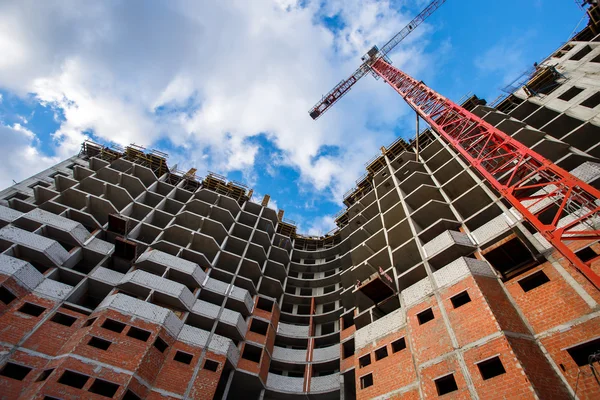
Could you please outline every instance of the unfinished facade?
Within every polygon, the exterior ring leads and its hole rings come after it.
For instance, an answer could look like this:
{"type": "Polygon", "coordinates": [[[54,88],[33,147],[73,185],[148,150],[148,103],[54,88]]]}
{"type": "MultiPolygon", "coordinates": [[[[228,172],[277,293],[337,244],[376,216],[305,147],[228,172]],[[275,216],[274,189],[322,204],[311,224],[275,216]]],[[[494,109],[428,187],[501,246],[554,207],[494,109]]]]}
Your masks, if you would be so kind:
{"type": "MultiPolygon", "coordinates": [[[[0,398],[71,399],[81,398],[150,399],[252,399],[491,398],[599,399],[600,292],[571,266],[502,199],[437,133],[427,130],[420,134],[418,153],[413,142],[395,141],[369,163],[366,173],[344,197],[345,208],[336,216],[337,230],[321,238],[303,236],[265,201],[255,204],[247,187],[213,174],[198,180],[194,170],[183,173],[169,169],[164,154],[139,148],[111,149],[86,141],[81,153],[0,193],[0,398]]],[[[593,8],[589,25],[517,84],[513,92],[492,108],[473,96],[463,106],[591,185],[600,188],[600,40],[597,8],[593,8]]],[[[573,249],[600,274],[600,243],[572,242],[573,249]]]]}

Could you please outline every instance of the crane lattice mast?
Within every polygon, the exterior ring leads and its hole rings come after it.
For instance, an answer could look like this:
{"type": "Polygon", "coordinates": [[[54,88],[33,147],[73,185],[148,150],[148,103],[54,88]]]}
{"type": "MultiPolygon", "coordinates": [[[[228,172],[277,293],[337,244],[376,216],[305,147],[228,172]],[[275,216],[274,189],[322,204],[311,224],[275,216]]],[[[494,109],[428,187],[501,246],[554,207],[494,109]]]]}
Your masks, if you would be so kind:
{"type": "Polygon", "coordinates": [[[419,24],[445,1],[433,1],[417,18],[381,48],[373,47],[363,58],[363,63],[349,79],[340,83],[309,111],[311,117],[315,120],[336,102],[363,76],[369,72],[381,78],[400,94],[414,111],[497,190],[519,213],[579,271],[599,289],[600,277],[592,270],[590,261],[585,262],[568,246],[569,242],[581,240],[592,241],[600,239],[600,191],[579,179],[505,133],[393,66],[386,55],[419,24]]]}

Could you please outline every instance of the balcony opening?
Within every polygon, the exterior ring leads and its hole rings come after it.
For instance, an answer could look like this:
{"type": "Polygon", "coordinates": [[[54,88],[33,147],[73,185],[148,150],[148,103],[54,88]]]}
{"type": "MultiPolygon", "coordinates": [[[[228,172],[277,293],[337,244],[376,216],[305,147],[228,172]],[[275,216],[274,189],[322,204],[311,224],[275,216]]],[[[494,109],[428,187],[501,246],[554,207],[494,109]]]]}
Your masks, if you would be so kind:
{"type": "Polygon", "coordinates": [[[434,319],[435,317],[433,312],[431,308],[428,309],[423,311],[417,314],[417,318],[420,326],[434,319]]]}
{"type": "Polygon", "coordinates": [[[328,286],[323,289],[323,293],[325,294],[327,293],[334,292],[336,290],[336,286],[335,285],[332,285],[328,286]]]}
{"type": "Polygon", "coordinates": [[[448,375],[434,380],[436,387],[438,395],[441,396],[454,391],[458,390],[458,389],[453,373],[448,375]]]}
{"type": "Polygon", "coordinates": [[[117,391],[119,387],[117,384],[99,379],[95,379],[88,391],[97,394],[110,398],[114,396],[117,391]]]}
{"type": "Polygon", "coordinates": [[[301,288],[300,291],[300,295],[303,296],[312,296],[312,289],[310,288],[301,288]]]}
{"type": "Polygon", "coordinates": [[[252,322],[250,327],[250,331],[262,335],[266,335],[267,333],[269,324],[265,321],[254,318],[253,317],[252,322]]]}
{"type": "Polygon", "coordinates": [[[327,313],[335,310],[336,306],[336,303],[334,302],[331,303],[323,304],[323,313],[327,313]]]}
{"type": "Polygon", "coordinates": [[[375,350],[375,360],[377,361],[387,357],[388,355],[388,353],[387,346],[382,347],[382,348],[375,350]]]}
{"type": "Polygon", "coordinates": [[[406,342],[404,337],[403,337],[391,343],[393,353],[396,353],[405,349],[406,349],[406,342]]]}
{"type": "Polygon", "coordinates": [[[152,334],[148,331],[146,331],[135,327],[131,327],[128,332],[127,335],[128,336],[141,341],[146,342],[150,336],[152,334]]]}
{"type": "Polygon", "coordinates": [[[354,355],[355,351],[354,341],[353,339],[342,343],[342,358],[345,359],[354,355]]]}
{"type": "Polygon", "coordinates": [[[58,312],[54,314],[54,315],[50,320],[50,321],[69,327],[73,325],[77,320],[78,319],[74,317],[69,315],[58,312]]]}
{"type": "Polygon", "coordinates": [[[262,310],[264,311],[271,312],[273,307],[274,302],[273,301],[266,298],[260,297],[259,296],[257,303],[257,308],[262,310]]]}
{"type": "Polygon", "coordinates": [[[173,359],[181,363],[190,365],[193,358],[193,355],[191,354],[180,351],[177,351],[173,359]]]}
{"type": "Polygon", "coordinates": [[[505,369],[499,357],[497,356],[491,359],[487,360],[481,362],[476,364],[484,381],[500,375],[506,373],[505,369]]]}
{"type": "Polygon", "coordinates": [[[45,381],[50,375],[54,370],[54,368],[50,368],[52,369],[47,369],[42,372],[38,377],[36,381],[37,382],[45,381]]]}
{"type": "Polygon", "coordinates": [[[592,356],[600,352],[600,337],[592,340],[567,349],[568,353],[576,364],[580,367],[590,364],[593,361],[592,356]]]}
{"type": "Polygon", "coordinates": [[[342,317],[342,325],[343,329],[346,329],[352,327],[350,326],[354,326],[354,317],[352,312],[345,314],[342,317]]]}
{"type": "Polygon", "coordinates": [[[328,323],[326,323],[321,325],[321,335],[325,335],[330,334],[335,332],[335,324],[332,322],[328,323]]]}
{"type": "Polygon", "coordinates": [[[32,368],[14,363],[8,362],[2,369],[0,372],[0,376],[4,376],[13,379],[21,381],[28,375],[32,368]]]}
{"type": "Polygon", "coordinates": [[[361,377],[360,380],[360,385],[361,389],[365,389],[373,385],[374,384],[373,377],[372,373],[361,377]]]}
{"type": "Polygon", "coordinates": [[[89,379],[89,376],[78,373],[72,371],[66,370],[59,379],[58,382],[59,383],[79,389],[83,388],[89,379]]]}
{"type": "Polygon", "coordinates": [[[464,291],[450,298],[452,304],[454,308],[455,309],[460,307],[472,301],[467,291],[464,291]]]}
{"type": "Polygon", "coordinates": [[[168,348],[168,344],[161,338],[157,336],[157,337],[153,345],[156,349],[162,353],[168,348]]]}
{"type": "Polygon", "coordinates": [[[109,348],[112,343],[109,341],[96,337],[91,337],[87,344],[92,347],[94,347],[105,351],[109,348]]]}
{"type": "Polygon", "coordinates": [[[367,366],[371,364],[371,355],[369,354],[366,355],[359,358],[359,368],[362,368],[367,366]]]}
{"type": "Polygon", "coordinates": [[[100,326],[103,328],[117,333],[121,333],[125,328],[126,324],[110,319],[106,319],[102,325],[100,326]]]}
{"type": "Polygon", "coordinates": [[[262,348],[246,343],[242,354],[242,358],[251,361],[258,363],[259,363],[262,355],[262,348]]]}
{"type": "Polygon", "coordinates": [[[26,303],[18,309],[18,312],[36,317],[38,317],[47,309],[45,308],[35,304],[30,303],[26,303]]]}
{"type": "Polygon", "coordinates": [[[0,301],[6,305],[10,304],[13,301],[17,298],[11,291],[7,289],[3,286],[0,286],[0,301]]]}
{"type": "Polygon", "coordinates": [[[506,279],[514,276],[539,264],[525,244],[518,238],[515,237],[490,251],[489,251],[484,254],[485,259],[506,279]]]}
{"type": "Polygon", "coordinates": [[[543,271],[539,271],[526,277],[518,281],[519,286],[520,285],[524,292],[530,291],[550,281],[546,274],[543,271]]]}
{"type": "Polygon", "coordinates": [[[209,359],[205,360],[204,369],[214,372],[216,372],[217,371],[220,364],[220,363],[217,362],[209,359]]]}

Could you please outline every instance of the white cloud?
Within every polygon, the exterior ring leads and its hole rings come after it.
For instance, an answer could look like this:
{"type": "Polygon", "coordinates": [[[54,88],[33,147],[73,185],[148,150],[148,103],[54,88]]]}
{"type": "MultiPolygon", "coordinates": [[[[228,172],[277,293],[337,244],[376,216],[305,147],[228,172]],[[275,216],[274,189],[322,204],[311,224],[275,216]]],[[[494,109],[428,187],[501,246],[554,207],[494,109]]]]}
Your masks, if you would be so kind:
{"type": "MultiPolygon", "coordinates": [[[[334,0],[322,6],[320,1],[276,0],[197,2],[184,0],[149,4],[132,1],[80,2],[70,1],[42,2],[30,0],[18,2],[1,2],[0,10],[0,52],[13,55],[0,62],[0,81],[5,88],[19,95],[34,93],[40,101],[55,108],[65,118],[53,136],[57,143],[56,156],[63,157],[76,153],[82,140],[91,132],[102,139],[124,145],[135,143],[152,147],[165,141],[172,143],[171,161],[198,168],[199,175],[211,169],[221,173],[239,170],[251,181],[255,175],[254,165],[261,148],[247,139],[263,133],[281,153],[278,162],[299,170],[301,185],[338,201],[364,170],[364,162],[395,138],[394,128],[399,117],[407,111],[400,97],[382,83],[367,77],[357,84],[350,94],[317,122],[311,121],[307,111],[326,91],[358,67],[361,55],[373,44],[383,44],[412,18],[395,10],[389,1],[334,0]],[[335,15],[343,21],[343,28],[333,32],[318,22],[321,17],[335,15]],[[323,145],[337,147],[337,153],[317,156],[323,145]]],[[[423,24],[392,57],[396,65],[422,77],[434,56],[423,53],[423,36],[430,28],[423,24]]]]}
{"type": "Polygon", "coordinates": [[[325,234],[329,232],[336,227],[335,220],[333,216],[326,215],[317,218],[312,221],[308,228],[308,235],[320,236],[325,234]]]}

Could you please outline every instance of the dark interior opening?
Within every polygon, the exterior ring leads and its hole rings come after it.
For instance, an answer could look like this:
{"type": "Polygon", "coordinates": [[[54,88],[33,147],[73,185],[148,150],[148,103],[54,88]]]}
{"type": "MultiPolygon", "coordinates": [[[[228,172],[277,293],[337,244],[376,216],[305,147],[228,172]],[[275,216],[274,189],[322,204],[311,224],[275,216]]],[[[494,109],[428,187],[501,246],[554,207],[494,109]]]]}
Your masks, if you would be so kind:
{"type": "Polygon", "coordinates": [[[300,295],[305,296],[312,296],[312,289],[310,288],[301,288],[300,291],[300,295]]]}
{"type": "Polygon", "coordinates": [[[371,358],[370,353],[359,358],[359,368],[362,368],[371,364],[371,358]]]}
{"type": "Polygon", "coordinates": [[[77,373],[72,371],[66,370],[59,379],[58,382],[62,384],[80,389],[84,387],[90,377],[79,373],[77,373]]]}
{"type": "Polygon", "coordinates": [[[373,375],[371,374],[367,374],[369,375],[362,376],[360,379],[361,390],[369,387],[373,385],[373,375]]]}
{"type": "Polygon", "coordinates": [[[215,372],[218,370],[219,364],[218,362],[208,359],[205,361],[204,368],[205,369],[214,372],[215,372]]]}
{"type": "Polygon", "coordinates": [[[395,353],[400,351],[406,349],[406,342],[404,337],[403,337],[391,343],[392,347],[392,352],[395,353]]]}
{"type": "Polygon", "coordinates": [[[324,335],[332,333],[335,331],[335,324],[332,322],[328,323],[326,323],[321,325],[321,335],[324,335]]]}
{"type": "Polygon", "coordinates": [[[52,369],[47,369],[42,372],[38,377],[36,381],[38,382],[45,381],[50,375],[54,370],[54,368],[50,368],[52,369]]]}
{"type": "Polygon", "coordinates": [[[10,304],[10,303],[16,299],[16,296],[9,290],[3,286],[0,286],[0,301],[6,305],[10,304]]]}
{"type": "Polygon", "coordinates": [[[527,292],[540,286],[550,281],[546,274],[541,270],[524,278],[518,281],[519,286],[520,285],[524,292],[527,292]]]}
{"type": "Polygon", "coordinates": [[[442,395],[458,390],[458,388],[453,374],[451,374],[434,380],[436,387],[438,395],[442,395]]]}
{"type": "Polygon", "coordinates": [[[119,387],[117,384],[99,379],[95,379],[91,386],[90,385],[89,392],[101,395],[107,397],[112,398],[117,391],[119,387]]]}
{"type": "Polygon", "coordinates": [[[354,317],[352,312],[345,314],[342,317],[342,321],[343,329],[346,329],[352,326],[354,326],[354,317]]]}
{"type": "Polygon", "coordinates": [[[597,92],[589,97],[581,103],[582,106],[590,108],[594,108],[598,105],[600,104],[600,92],[597,92]]]}
{"type": "Polygon", "coordinates": [[[145,341],[143,342],[147,341],[150,336],[151,332],[143,330],[135,327],[131,327],[128,332],[127,335],[128,336],[138,340],[145,341]]]}
{"type": "Polygon", "coordinates": [[[157,337],[153,345],[157,349],[162,353],[164,353],[164,352],[168,347],[167,343],[161,338],[159,337],[157,337]]]}
{"type": "Polygon", "coordinates": [[[242,358],[258,363],[260,361],[262,353],[262,348],[246,343],[245,347],[244,345],[244,350],[242,354],[242,358]]]}
{"type": "Polygon", "coordinates": [[[78,319],[74,317],[69,315],[58,312],[56,312],[52,318],[51,317],[50,321],[69,327],[73,325],[77,320],[78,319]]]}
{"type": "Polygon", "coordinates": [[[467,291],[464,291],[450,298],[452,304],[455,309],[460,307],[472,301],[467,291]]]}
{"type": "Polygon", "coordinates": [[[587,365],[590,363],[590,356],[600,353],[600,337],[595,339],[579,345],[578,345],[566,350],[572,358],[579,367],[587,365]]]}
{"type": "Polygon", "coordinates": [[[586,262],[591,260],[597,257],[598,253],[592,249],[592,247],[591,246],[582,249],[574,253],[584,262],[586,262]]]}
{"type": "Polygon", "coordinates": [[[141,398],[133,392],[131,390],[127,390],[122,400],[141,400],[141,398]]]}
{"type": "Polygon", "coordinates": [[[422,325],[434,319],[435,317],[432,309],[430,308],[428,309],[423,311],[417,314],[417,318],[420,325],[422,325]]]}
{"type": "Polygon", "coordinates": [[[28,303],[23,304],[18,310],[19,312],[36,317],[40,316],[40,315],[47,309],[36,304],[28,303]]]}
{"type": "Polygon", "coordinates": [[[323,313],[327,313],[335,310],[336,306],[336,303],[334,302],[330,303],[328,303],[323,305],[323,313]]]}
{"type": "Polygon", "coordinates": [[[191,364],[192,358],[193,360],[193,355],[191,354],[180,351],[177,351],[174,357],[174,360],[184,364],[191,364]]]}
{"type": "Polygon", "coordinates": [[[573,86],[561,95],[558,98],[565,101],[569,101],[583,91],[584,89],[573,86]]]}
{"type": "Polygon", "coordinates": [[[569,60],[578,61],[580,60],[592,51],[592,49],[589,45],[585,45],[584,47],[572,56],[569,60]]]}
{"type": "Polygon", "coordinates": [[[4,376],[13,379],[21,381],[27,376],[32,369],[26,366],[21,365],[9,362],[2,368],[0,372],[0,376],[4,376]]]}
{"type": "Polygon", "coordinates": [[[96,337],[91,337],[87,344],[92,347],[94,347],[103,350],[107,350],[110,346],[112,343],[109,341],[96,337]]]}
{"type": "Polygon", "coordinates": [[[375,357],[376,361],[380,360],[387,357],[388,355],[387,345],[375,351],[375,357]]]}
{"type": "Polygon", "coordinates": [[[521,240],[516,237],[483,255],[489,263],[500,273],[506,278],[516,272],[527,267],[531,267],[535,265],[535,260],[529,250],[521,240]]]}
{"type": "Polygon", "coordinates": [[[482,376],[483,380],[486,380],[505,373],[506,372],[500,359],[498,356],[494,357],[494,358],[478,363],[477,366],[482,376]]]}
{"type": "Polygon", "coordinates": [[[342,359],[345,359],[355,354],[355,350],[354,341],[353,339],[342,343],[342,359]]]}
{"type": "Polygon", "coordinates": [[[88,327],[90,326],[96,321],[97,317],[96,317],[88,319],[84,324],[83,327],[88,327]]]}
{"type": "Polygon", "coordinates": [[[267,322],[254,318],[253,319],[250,327],[250,331],[261,335],[265,335],[267,334],[268,326],[269,325],[267,322]]]}
{"type": "Polygon", "coordinates": [[[101,326],[103,328],[117,333],[121,333],[125,328],[126,324],[110,319],[106,319],[101,326]]]}
{"type": "Polygon", "coordinates": [[[273,301],[262,297],[259,297],[259,298],[257,302],[257,308],[268,312],[271,312],[273,307],[273,301]]]}

